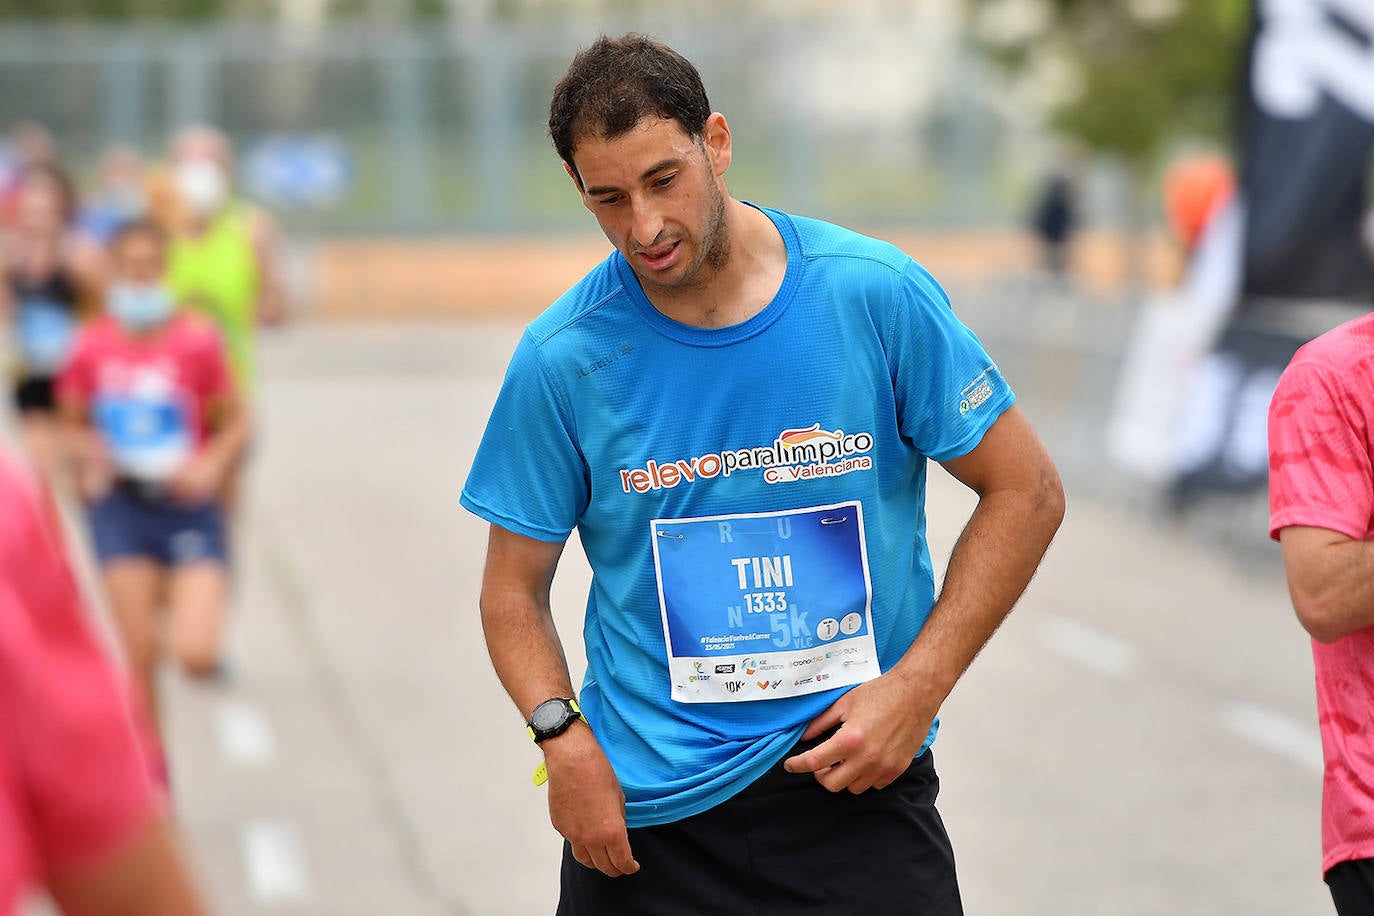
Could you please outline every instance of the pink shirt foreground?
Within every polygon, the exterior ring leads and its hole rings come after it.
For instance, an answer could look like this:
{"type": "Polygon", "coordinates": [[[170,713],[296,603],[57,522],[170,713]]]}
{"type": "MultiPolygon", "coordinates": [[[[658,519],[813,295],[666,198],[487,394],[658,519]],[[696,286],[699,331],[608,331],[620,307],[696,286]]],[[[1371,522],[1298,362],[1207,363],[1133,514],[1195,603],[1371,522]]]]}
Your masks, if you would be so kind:
{"type": "Polygon", "coordinates": [[[82,600],[64,552],[55,515],[35,481],[9,454],[0,448],[0,914],[12,914],[28,890],[47,873],[93,865],[119,850],[161,807],[143,749],[135,735],[123,682],[89,629],[82,600]]]}
{"type": "MultiPolygon", "coordinates": [[[[1300,349],[1281,379],[1271,405],[1269,417],[1271,536],[1277,538],[1283,527],[1298,526],[1328,529],[1358,540],[1374,539],[1374,315],[1346,323],[1300,349]]],[[[1325,760],[1322,814],[1323,872],[1346,860],[1374,858],[1374,628],[1367,628],[1328,645],[1313,641],[1319,719],[1325,760]]]]}

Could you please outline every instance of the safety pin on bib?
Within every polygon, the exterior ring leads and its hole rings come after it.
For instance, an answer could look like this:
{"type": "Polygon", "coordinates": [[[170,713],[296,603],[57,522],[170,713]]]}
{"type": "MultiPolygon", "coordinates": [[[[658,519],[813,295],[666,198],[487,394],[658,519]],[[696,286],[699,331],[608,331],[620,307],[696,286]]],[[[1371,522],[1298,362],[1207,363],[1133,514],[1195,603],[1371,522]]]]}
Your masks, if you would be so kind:
{"type": "Polygon", "coordinates": [[[848,520],[848,516],[842,516],[838,518],[824,518],[820,519],[820,525],[832,525],[844,523],[848,520]]]}
{"type": "Polygon", "coordinates": [[[659,538],[676,539],[684,539],[686,535],[680,534],[672,534],[664,530],[660,530],[655,533],[659,538]]]}

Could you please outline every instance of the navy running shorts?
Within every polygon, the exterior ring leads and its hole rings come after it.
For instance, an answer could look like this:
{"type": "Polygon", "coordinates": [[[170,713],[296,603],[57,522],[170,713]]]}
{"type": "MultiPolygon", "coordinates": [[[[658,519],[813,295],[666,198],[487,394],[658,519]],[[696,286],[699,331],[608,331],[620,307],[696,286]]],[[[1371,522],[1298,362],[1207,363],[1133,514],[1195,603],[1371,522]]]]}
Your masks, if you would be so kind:
{"type": "Polygon", "coordinates": [[[220,504],[213,502],[190,506],[166,500],[145,498],[121,488],[117,488],[90,506],[88,512],[97,561],[102,564],[121,558],[148,558],[169,567],[207,561],[227,565],[224,518],[220,504]]]}
{"type": "MultiPolygon", "coordinates": [[[[763,914],[767,916],[953,916],[963,914],[952,847],[935,805],[939,784],[930,750],[888,787],[858,794],[828,792],[811,774],[790,774],[779,763],[738,795],[701,814],[668,824],[629,830],[629,842],[641,871],[613,879],[577,863],[565,841],[558,916],[679,916],[700,916],[705,913],[763,914]]],[[[786,756],[816,744],[808,741],[786,756]]]]}

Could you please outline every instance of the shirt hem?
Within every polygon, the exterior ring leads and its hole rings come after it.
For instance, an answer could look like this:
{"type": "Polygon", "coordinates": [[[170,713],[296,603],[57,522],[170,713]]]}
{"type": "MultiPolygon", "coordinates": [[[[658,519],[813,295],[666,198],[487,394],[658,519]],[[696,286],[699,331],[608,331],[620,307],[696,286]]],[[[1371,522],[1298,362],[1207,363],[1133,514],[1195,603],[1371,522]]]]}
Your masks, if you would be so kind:
{"type": "Polygon", "coordinates": [[[1374,859],[1374,842],[1364,844],[1341,846],[1323,856],[1322,870],[1323,876],[1336,866],[1348,861],[1355,861],[1367,859],[1374,859]]]}
{"type": "Polygon", "coordinates": [[[627,827],[634,828],[658,826],[679,821],[705,812],[723,803],[743,791],[784,758],[798,742],[806,727],[804,723],[783,733],[788,739],[780,742],[776,751],[763,754],[744,771],[745,777],[732,784],[726,789],[713,791],[693,801],[674,802],[670,800],[628,803],[626,807],[627,827]],[[654,813],[636,813],[638,807],[650,807],[662,809],[654,813]]]}
{"type": "Polygon", "coordinates": [[[1304,506],[1280,510],[1272,514],[1270,524],[1270,538],[1278,542],[1280,532],[1286,527],[1313,527],[1333,531],[1355,540],[1364,540],[1367,532],[1367,525],[1358,525],[1336,517],[1310,513],[1304,506]]]}
{"type": "Polygon", "coordinates": [[[514,518],[490,507],[477,500],[465,490],[460,494],[459,503],[463,508],[486,521],[520,535],[545,542],[560,543],[566,540],[571,533],[571,529],[561,532],[557,530],[533,525],[514,518]]]}

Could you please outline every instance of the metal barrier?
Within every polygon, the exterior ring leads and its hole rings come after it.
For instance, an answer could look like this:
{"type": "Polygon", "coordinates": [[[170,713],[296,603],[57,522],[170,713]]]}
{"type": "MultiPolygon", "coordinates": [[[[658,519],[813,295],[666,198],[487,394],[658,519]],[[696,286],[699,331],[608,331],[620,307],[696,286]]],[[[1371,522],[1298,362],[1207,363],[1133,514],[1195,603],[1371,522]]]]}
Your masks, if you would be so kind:
{"type": "Polygon", "coordinates": [[[730,185],[738,195],[852,224],[962,225],[1021,220],[1035,184],[1052,154],[1052,142],[1038,118],[963,44],[956,20],[943,30],[924,27],[917,12],[873,18],[841,8],[786,17],[743,12],[728,23],[657,13],[630,21],[544,17],[484,22],[325,24],[305,31],[269,22],[225,22],[210,26],[130,25],[6,25],[0,31],[0,129],[27,117],[51,127],[73,166],[87,172],[101,149],[117,141],[159,155],[175,128],[200,121],[222,125],[244,155],[270,138],[323,139],[346,156],[347,191],[329,206],[280,205],[287,225],[299,232],[523,231],[582,225],[583,216],[545,133],[549,92],[573,53],[603,31],[647,30],[668,41],[699,65],[715,106],[731,120],[737,152],[730,185]]]}

